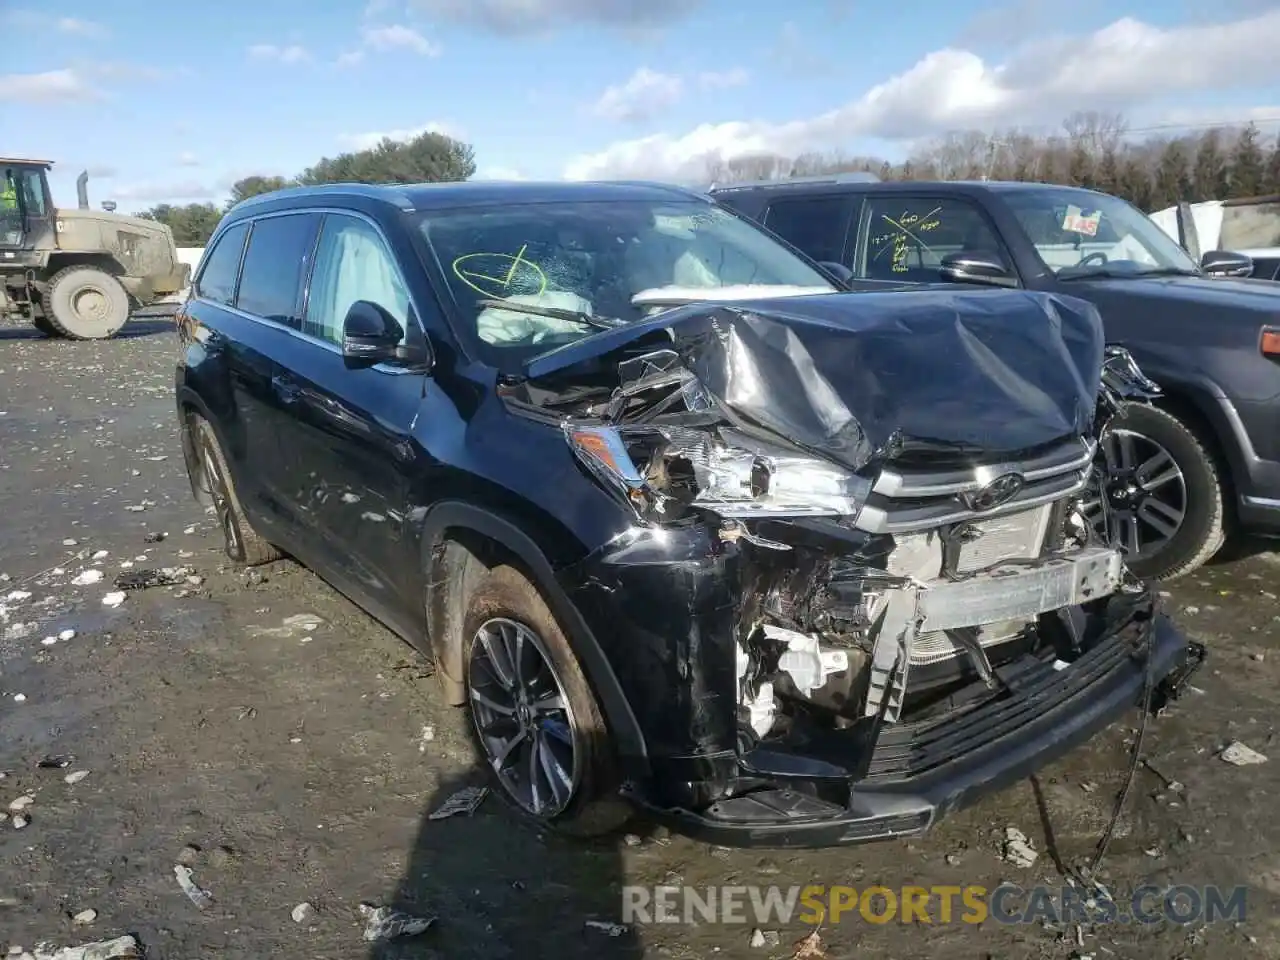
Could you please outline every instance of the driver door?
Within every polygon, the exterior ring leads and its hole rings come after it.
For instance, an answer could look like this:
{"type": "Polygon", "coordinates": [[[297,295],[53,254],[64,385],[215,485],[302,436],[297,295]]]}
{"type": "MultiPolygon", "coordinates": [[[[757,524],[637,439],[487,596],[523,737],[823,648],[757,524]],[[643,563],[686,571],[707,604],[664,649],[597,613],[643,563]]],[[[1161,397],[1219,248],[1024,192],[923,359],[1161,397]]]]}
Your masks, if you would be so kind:
{"type": "Polygon", "coordinates": [[[12,184],[18,206],[0,208],[0,246],[12,249],[52,248],[55,241],[52,209],[49,199],[44,169],[36,167],[15,166],[4,169],[5,186],[12,184]]]}

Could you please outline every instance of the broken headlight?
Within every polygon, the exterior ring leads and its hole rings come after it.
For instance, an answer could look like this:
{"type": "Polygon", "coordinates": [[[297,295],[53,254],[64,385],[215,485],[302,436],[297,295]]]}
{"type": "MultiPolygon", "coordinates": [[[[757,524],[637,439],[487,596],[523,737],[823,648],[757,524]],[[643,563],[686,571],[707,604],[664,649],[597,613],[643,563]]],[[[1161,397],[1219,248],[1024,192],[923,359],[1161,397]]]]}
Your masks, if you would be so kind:
{"type": "Polygon", "coordinates": [[[638,426],[587,426],[564,424],[565,437],[576,456],[609,490],[633,508],[641,520],[654,521],[672,518],[685,508],[702,508],[724,517],[834,516],[857,517],[870,491],[872,481],[823,460],[785,451],[729,430],[638,426]]]}

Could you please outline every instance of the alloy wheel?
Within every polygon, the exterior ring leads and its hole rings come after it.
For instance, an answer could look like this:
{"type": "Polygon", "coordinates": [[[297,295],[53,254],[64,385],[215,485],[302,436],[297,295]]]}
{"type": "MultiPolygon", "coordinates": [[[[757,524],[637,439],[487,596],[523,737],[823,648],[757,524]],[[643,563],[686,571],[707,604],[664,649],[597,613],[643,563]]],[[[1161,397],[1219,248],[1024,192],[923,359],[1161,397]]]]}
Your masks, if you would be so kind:
{"type": "Polygon", "coordinates": [[[1183,472],[1167,449],[1149,437],[1133,431],[1117,429],[1106,432],[1099,441],[1101,460],[1083,504],[1084,513],[1098,535],[1121,548],[1131,560],[1150,557],[1171,541],[1181,528],[1187,511],[1187,486],[1183,472]]]}
{"type": "Polygon", "coordinates": [[[204,474],[207,492],[211,499],[218,522],[222,530],[229,553],[239,555],[241,548],[239,532],[232,510],[230,494],[226,482],[218,465],[217,458],[206,441],[203,451],[204,474]]]}
{"type": "Polygon", "coordinates": [[[540,818],[552,818],[567,809],[580,783],[579,757],[583,756],[582,741],[567,698],[542,640],[532,628],[515,620],[498,617],[483,622],[472,639],[468,673],[468,691],[475,727],[488,762],[506,791],[526,811],[540,818]]]}

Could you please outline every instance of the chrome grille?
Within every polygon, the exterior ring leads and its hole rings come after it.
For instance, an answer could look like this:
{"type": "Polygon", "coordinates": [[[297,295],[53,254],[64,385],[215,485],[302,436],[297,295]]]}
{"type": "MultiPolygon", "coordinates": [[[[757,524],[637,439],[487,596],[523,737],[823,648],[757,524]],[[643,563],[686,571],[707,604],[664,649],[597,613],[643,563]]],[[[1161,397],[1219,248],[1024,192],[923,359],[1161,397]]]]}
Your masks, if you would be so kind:
{"type": "Polygon", "coordinates": [[[1088,482],[1095,447],[1079,438],[1021,462],[992,462],[972,467],[937,471],[917,470],[883,470],[877,479],[866,505],[857,518],[856,526],[870,533],[908,534],[964,521],[985,522],[1054,502],[1082,491],[1088,482]],[[976,494],[995,479],[1009,473],[1019,474],[1023,482],[1016,495],[993,509],[977,512],[966,505],[962,497],[967,494],[976,494]]]}

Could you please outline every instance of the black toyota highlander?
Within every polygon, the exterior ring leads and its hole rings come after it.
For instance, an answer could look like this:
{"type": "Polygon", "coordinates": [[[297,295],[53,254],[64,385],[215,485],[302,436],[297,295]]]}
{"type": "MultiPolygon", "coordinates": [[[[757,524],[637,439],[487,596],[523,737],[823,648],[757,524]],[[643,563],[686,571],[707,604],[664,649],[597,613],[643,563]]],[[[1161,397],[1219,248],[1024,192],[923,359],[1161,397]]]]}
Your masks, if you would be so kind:
{"type": "Polygon", "coordinates": [[[1202,656],[1157,609],[1157,594],[1128,574],[1120,551],[1100,540],[1080,509],[1100,432],[1123,400],[1140,403],[1158,393],[1124,351],[1106,347],[1096,308],[1066,295],[960,288],[889,294],[841,292],[821,267],[743,218],[689,191],[657,184],[462,184],[289,188],[239,203],[217,227],[177,321],[181,348],[175,396],[192,490],[219,517],[230,558],[250,564],[293,555],[433,659],[449,701],[464,706],[495,781],[516,807],[543,823],[583,834],[610,829],[637,806],[691,833],[729,844],[830,845],[924,832],[940,815],[1019,778],[1133,710],[1173,696],[1202,656]]]}

